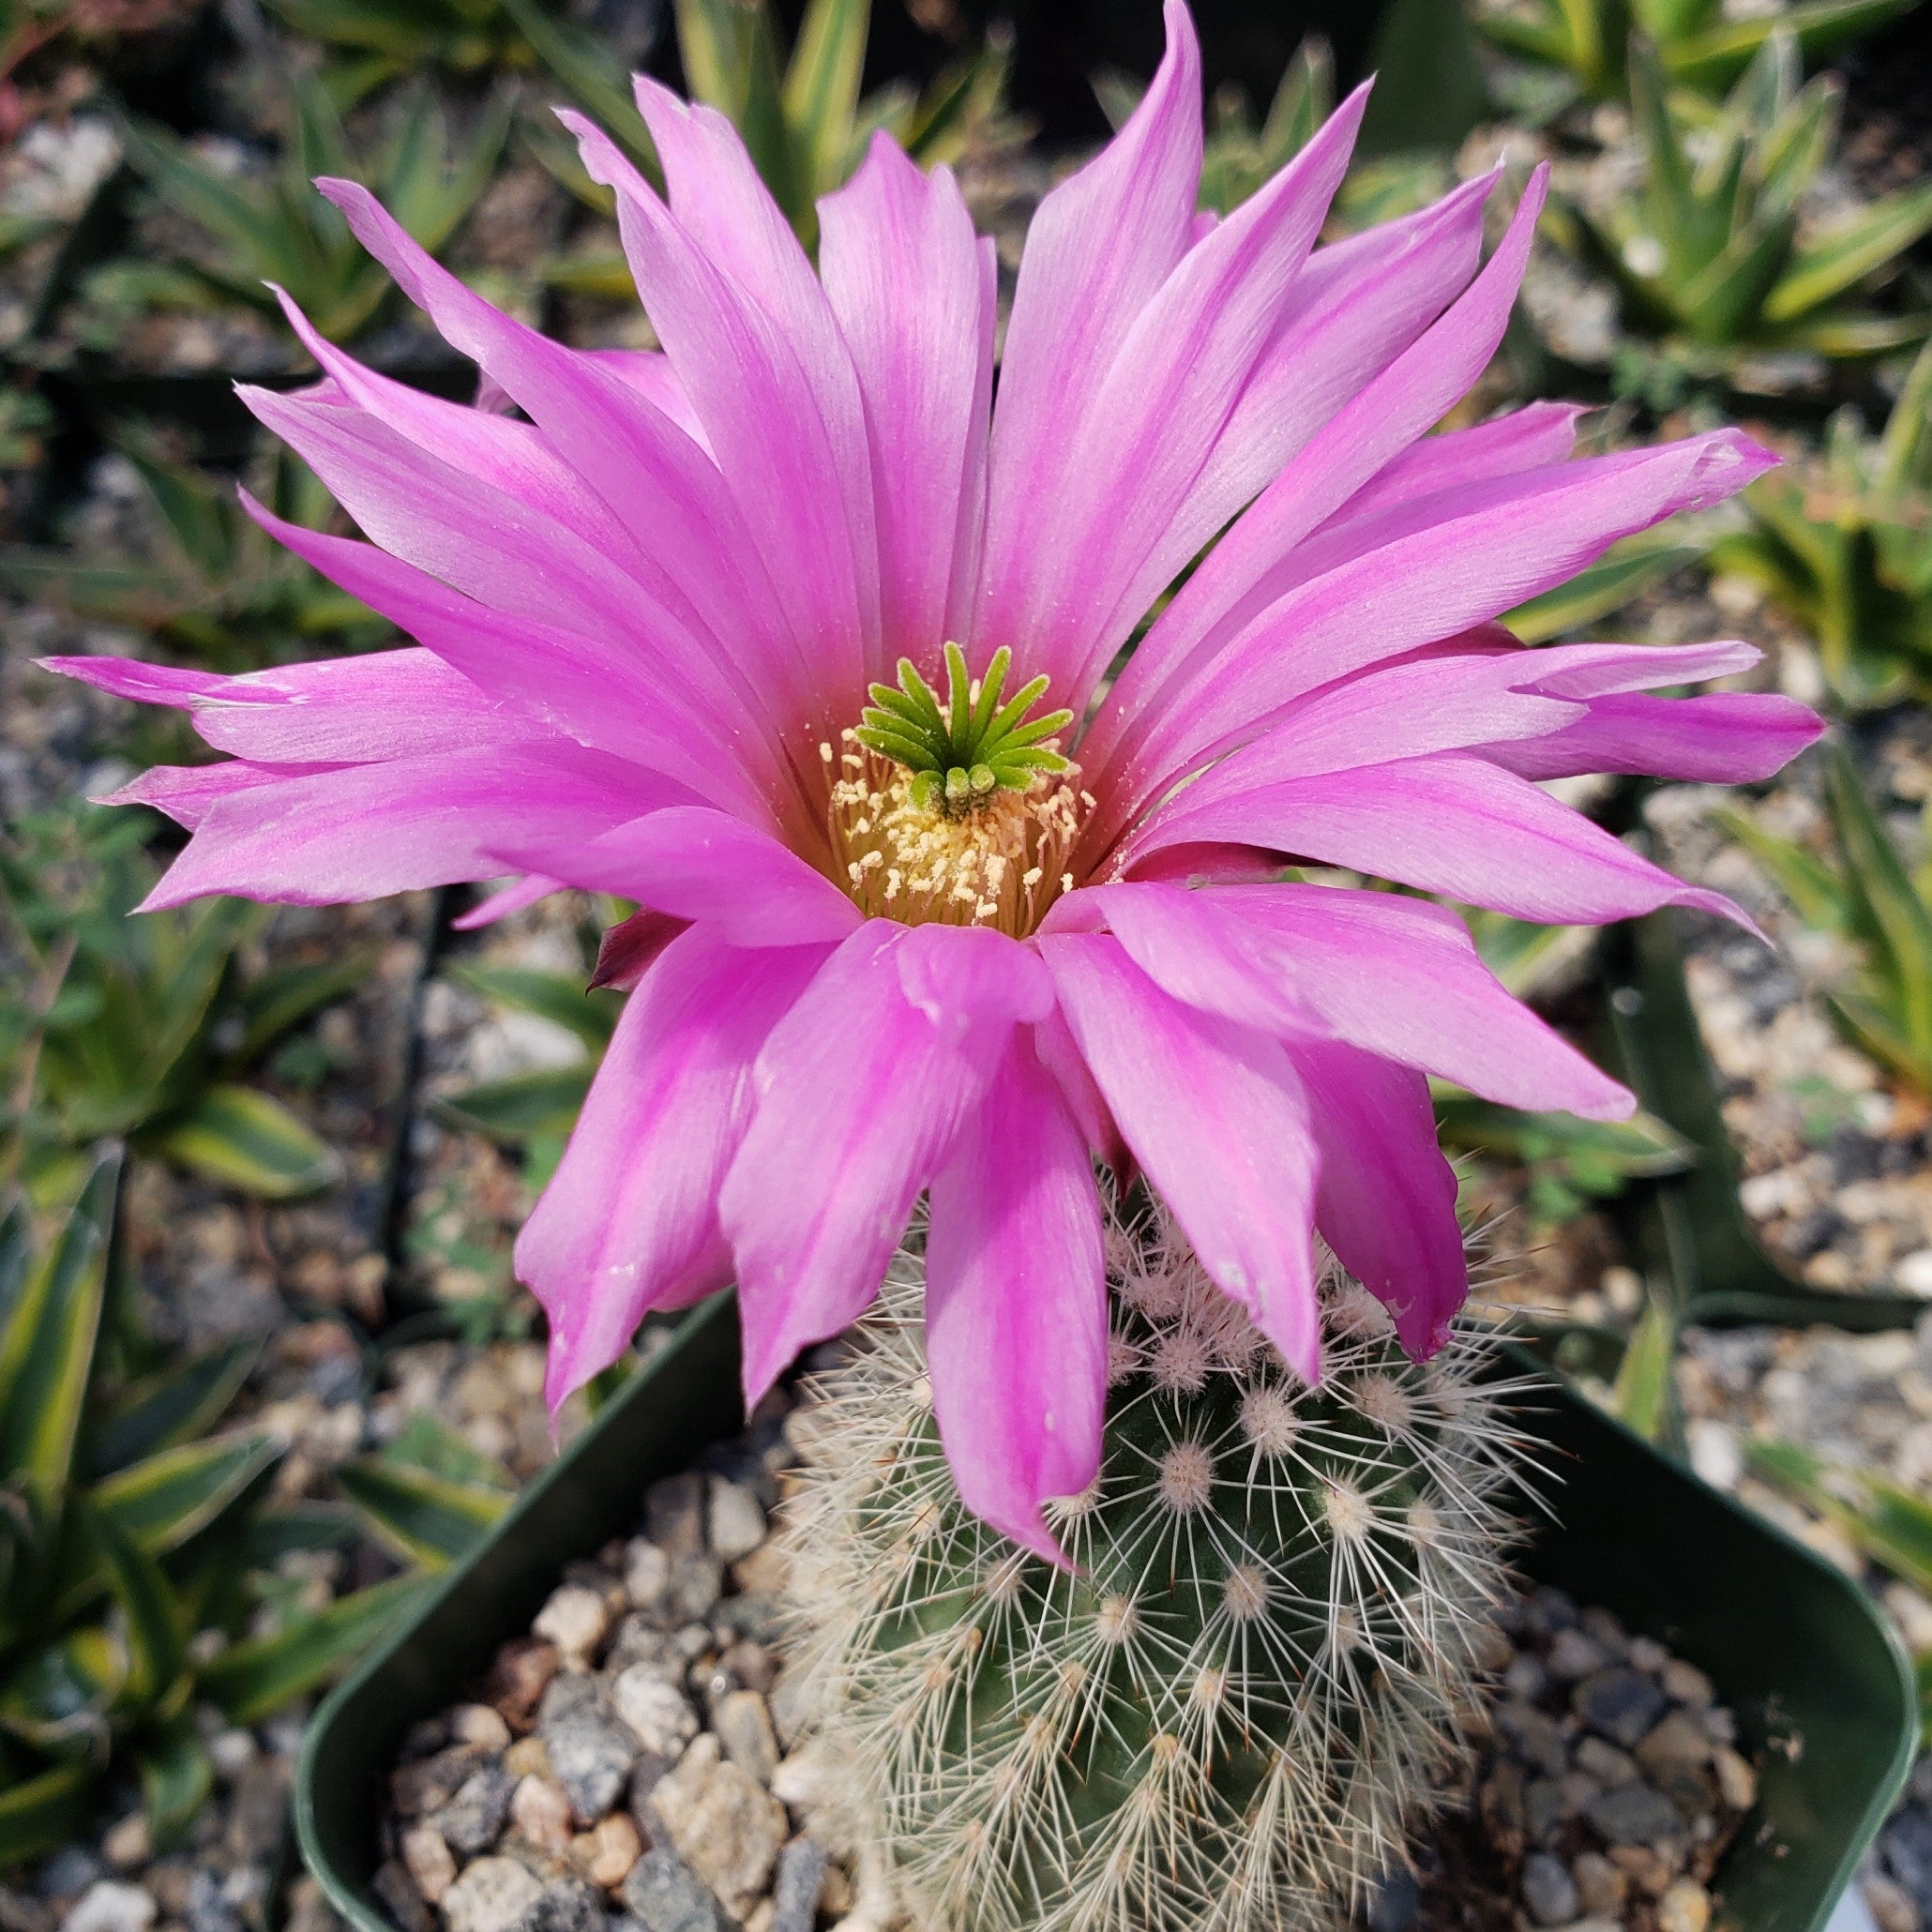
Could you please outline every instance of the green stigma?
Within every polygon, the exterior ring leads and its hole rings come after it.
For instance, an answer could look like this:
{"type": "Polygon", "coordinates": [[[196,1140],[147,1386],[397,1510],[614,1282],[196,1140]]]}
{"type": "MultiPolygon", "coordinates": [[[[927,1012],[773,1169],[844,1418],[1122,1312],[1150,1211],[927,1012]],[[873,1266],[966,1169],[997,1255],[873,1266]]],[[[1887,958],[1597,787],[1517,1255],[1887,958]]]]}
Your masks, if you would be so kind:
{"type": "Polygon", "coordinates": [[[860,743],[913,772],[912,803],[920,809],[937,809],[948,817],[963,817],[1004,790],[1026,791],[1038,775],[1064,772],[1070,762],[1045,742],[1070,724],[1074,714],[1064,708],[1030,719],[1027,715],[1048,691],[1049,678],[1040,674],[1002,702],[1012,653],[1004,645],[994,654],[982,679],[970,682],[963,652],[950,641],[943,647],[949,695],[944,705],[908,658],[899,659],[898,688],[877,682],[868,687],[871,702],[854,734],[860,743]]]}

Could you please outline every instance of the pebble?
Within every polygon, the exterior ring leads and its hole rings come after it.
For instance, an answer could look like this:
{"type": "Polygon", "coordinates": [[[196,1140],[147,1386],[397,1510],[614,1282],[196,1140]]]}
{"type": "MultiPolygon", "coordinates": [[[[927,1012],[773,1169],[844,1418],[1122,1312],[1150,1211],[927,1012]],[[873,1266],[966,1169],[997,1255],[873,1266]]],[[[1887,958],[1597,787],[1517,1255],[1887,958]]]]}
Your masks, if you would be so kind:
{"type": "Polygon", "coordinates": [[[571,1838],[572,1810],[570,1800],[561,1786],[543,1776],[529,1774],[521,1778],[511,1800],[510,1816],[517,1833],[536,1849],[550,1857],[563,1857],[571,1838]]]}
{"type": "Polygon", "coordinates": [[[528,1731],[544,1693],[561,1665],[557,1647],[534,1638],[506,1644],[499,1652],[487,1684],[491,1704],[514,1730],[528,1731]]]}
{"type": "Polygon", "coordinates": [[[730,1759],[768,1787],[779,1762],[777,1743],[764,1698],[756,1690],[735,1690],[719,1700],[713,1712],[713,1728],[730,1759]]]}
{"type": "Polygon", "coordinates": [[[1597,1852],[1582,1852],[1572,1863],[1571,1873],[1577,1891],[1580,1910],[1590,1914],[1613,1914],[1621,1909],[1629,1892],[1628,1879],[1608,1859],[1597,1852]]]}
{"type": "Polygon", "coordinates": [[[1650,1847],[1682,1834],[1683,1820],[1671,1802],[1653,1787],[1639,1782],[1605,1792],[1587,1808],[1586,1816],[1592,1827],[1612,1846],[1650,1847]]]}
{"type": "Polygon", "coordinates": [[[137,1810],[116,1822],[101,1838],[101,1851],[108,1863],[118,1870],[127,1871],[144,1865],[153,1855],[152,1838],[145,1814],[137,1810]]]}
{"type": "Polygon", "coordinates": [[[468,1777],[452,1799],[434,1815],[433,1823],[450,1849],[465,1857],[475,1857],[494,1844],[502,1831],[519,1780],[499,1762],[491,1761],[468,1777]]]}
{"type": "Polygon", "coordinates": [[[600,1900],[590,1886],[576,1879],[565,1878],[545,1882],[522,1923],[522,1932],[605,1932],[605,1916],[600,1900]]]}
{"type": "Polygon", "coordinates": [[[813,1932],[828,1864],[826,1849],[808,1837],[799,1837],[789,1842],[780,1852],[776,1870],[773,1893],[774,1912],[771,1932],[813,1932]]]}
{"type": "Polygon", "coordinates": [[[612,1808],[641,1749],[634,1732],[607,1712],[599,1687],[588,1678],[562,1675],[547,1689],[538,1716],[538,1732],[544,1743],[555,1781],[562,1786],[580,1822],[591,1823],[612,1808]]]}
{"type": "Polygon", "coordinates": [[[451,1741],[492,1753],[502,1753],[511,1747],[512,1738],[508,1723],[498,1711],[487,1704],[471,1704],[459,1707],[451,1715],[449,1728],[451,1741]]]}
{"type": "Polygon", "coordinates": [[[697,1714],[676,1683],[647,1664],[636,1664],[622,1671],[611,1687],[611,1699],[619,1716],[631,1728],[644,1750],[661,1758],[675,1759],[699,1728],[697,1714]]]}
{"type": "Polygon", "coordinates": [[[1566,1682],[1589,1677],[1604,1670],[1611,1660],[1604,1648],[1581,1629],[1567,1629],[1558,1632],[1550,1646],[1547,1660],[1548,1672],[1558,1679],[1566,1682]]]}
{"type": "Polygon", "coordinates": [[[156,1899],[141,1885],[100,1879],[88,1886],[62,1922],[61,1932],[148,1932],[158,1914],[156,1899]]]}
{"type": "Polygon", "coordinates": [[[726,1921],[716,1898],[694,1873],[668,1848],[658,1847],[642,1856],[621,1888],[624,1904],[648,1932],[726,1932],[726,1921]]]}
{"type": "Polygon", "coordinates": [[[1712,1914],[1711,1896],[1700,1883],[1689,1879],[1679,1879],[1658,1900],[1656,1911],[1658,1932],[1706,1932],[1712,1914]]]}
{"type": "Polygon", "coordinates": [[[420,1824],[402,1834],[400,1849],[405,1865],[418,1894],[429,1905],[440,1902],[458,1876],[457,1862],[444,1835],[433,1824],[420,1824]]]}
{"type": "Polygon", "coordinates": [[[1715,1689],[1707,1674],[1686,1661],[1673,1657],[1667,1661],[1659,1674],[1661,1688],[1673,1702],[1698,1709],[1706,1708],[1715,1703],[1715,1689]]]}
{"type": "Polygon", "coordinates": [[[1532,1853],[1525,1862],[1520,1887],[1523,1903],[1534,1924],[1541,1926],[1559,1926],[1577,1918],[1580,1903],[1577,1888],[1570,1872],[1560,1859],[1540,1851],[1532,1853]]]}
{"type": "Polygon", "coordinates": [[[624,1584],[627,1598],[636,1609],[645,1611],[657,1607],[663,1601],[670,1581],[671,1561],[662,1547],[645,1537],[636,1537],[626,1546],[624,1584]]]}
{"type": "Polygon", "coordinates": [[[450,1932],[517,1932],[526,1914],[532,1910],[543,1890],[542,1882],[521,1863],[507,1857],[485,1856],[469,1864],[443,1896],[439,1905],[450,1932]]]}
{"type": "Polygon", "coordinates": [[[637,1826],[627,1815],[619,1812],[599,1821],[590,1835],[594,1842],[586,1871],[593,1881],[607,1890],[613,1890],[621,1884],[642,1853],[642,1842],[637,1826]]]}
{"type": "Polygon", "coordinates": [[[694,1740],[676,1767],[657,1784],[649,1803],[676,1849],[728,1909],[741,1918],[763,1891],[790,1829],[784,1808],[739,1766],[724,1758],[718,1740],[706,1732],[694,1740]]]}
{"type": "Polygon", "coordinates": [[[724,1581],[723,1567],[717,1557],[700,1551],[679,1558],[672,1564],[666,1597],[667,1613],[681,1622],[697,1623],[708,1616],[721,1598],[724,1581]]]}
{"type": "Polygon", "coordinates": [[[610,1609],[602,1593],[580,1584],[566,1583],[554,1591],[532,1624],[534,1635],[554,1645],[566,1666],[586,1664],[608,1634],[611,1626],[610,1609]]]}
{"type": "Polygon", "coordinates": [[[1560,1775],[1567,1764],[1567,1750],[1558,1721],[1528,1702],[1514,1699],[1502,1705],[1495,1713],[1494,1726],[1519,1761],[1553,1775],[1560,1775]]]}
{"type": "Polygon", "coordinates": [[[1579,1681],[1572,1695],[1572,1707],[1586,1725],[1618,1745],[1629,1750],[1644,1738],[1666,1708],[1667,1696],[1655,1682],[1636,1669],[1621,1668],[1596,1672],[1579,1681]]]}
{"type": "Polygon", "coordinates": [[[704,1547],[704,1478],[696,1472],[688,1472],[659,1480],[646,1491],[645,1507],[646,1534],[672,1559],[702,1552],[704,1547]]]}
{"type": "Polygon", "coordinates": [[[709,1485],[707,1517],[708,1541],[712,1553],[720,1562],[729,1565],[749,1555],[766,1541],[767,1528],[764,1511],[756,1497],[744,1486],[715,1475],[709,1485]]]}

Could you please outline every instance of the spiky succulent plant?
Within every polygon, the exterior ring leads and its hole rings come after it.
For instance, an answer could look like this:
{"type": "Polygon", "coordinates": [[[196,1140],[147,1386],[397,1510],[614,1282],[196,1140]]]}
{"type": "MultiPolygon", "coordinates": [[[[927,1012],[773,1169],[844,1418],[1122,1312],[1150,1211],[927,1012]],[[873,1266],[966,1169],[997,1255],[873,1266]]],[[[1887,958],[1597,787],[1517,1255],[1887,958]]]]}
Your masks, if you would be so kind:
{"type": "Polygon", "coordinates": [[[796,1666],[820,1728],[932,1924],[963,1932],[1327,1927],[1394,1858],[1431,1771],[1456,1747],[1510,1532],[1502,1499],[1522,1472],[1502,1384],[1475,1374],[1487,1351],[1467,1330],[1426,1366],[1409,1362],[1380,1303],[1332,1267],[1321,1292],[1326,1373],[1315,1390],[1298,1381],[1237,1305],[1215,1291],[1171,1221],[1143,1210],[1109,1228],[1109,1270],[1114,1303],[1104,1463],[1094,1486],[1048,1511],[1077,1567],[1067,1573],[1008,1542],[963,1509],[941,1449],[925,1380],[917,1256],[907,1252],[850,1358],[819,1385],[805,1476],[787,1531],[801,1647],[796,1666]]]}

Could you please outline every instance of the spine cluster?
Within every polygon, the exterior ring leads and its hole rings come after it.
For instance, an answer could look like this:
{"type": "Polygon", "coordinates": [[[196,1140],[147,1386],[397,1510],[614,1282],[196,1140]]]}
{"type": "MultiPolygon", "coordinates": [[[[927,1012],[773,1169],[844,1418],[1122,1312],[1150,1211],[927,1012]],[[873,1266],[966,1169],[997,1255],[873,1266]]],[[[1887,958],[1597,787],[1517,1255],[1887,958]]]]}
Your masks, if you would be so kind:
{"type": "Polygon", "coordinates": [[[1301,1384],[1238,1307],[1213,1289],[1172,1223],[1153,1210],[1115,1220],[1109,1241],[1115,1322],[1103,1470],[1092,1488],[1049,1511],[1078,1570],[1069,1576],[1010,1544],[962,1509],[942,1454],[924,1375],[918,1256],[908,1252],[850,1356],[818,1386],[806,1477],[788,1528],[801,1673],[825,1745],[839,1758],[930,1925],[961,1932],[1298,1932],[1335,1925],[1400,1853],[1418,1799],[1459,1742],[1513,1526],[1502,1501],[1521,1477],[1522,1444],[1506,1421],[1511,1387],[1483,1374],[1487,1344],[1466,1330],[1429,1365],[1408,1362],[1380,1305],[1332,1266],[1322,1288],[1328,1370],[1319,1390],[1301,1384]]]}

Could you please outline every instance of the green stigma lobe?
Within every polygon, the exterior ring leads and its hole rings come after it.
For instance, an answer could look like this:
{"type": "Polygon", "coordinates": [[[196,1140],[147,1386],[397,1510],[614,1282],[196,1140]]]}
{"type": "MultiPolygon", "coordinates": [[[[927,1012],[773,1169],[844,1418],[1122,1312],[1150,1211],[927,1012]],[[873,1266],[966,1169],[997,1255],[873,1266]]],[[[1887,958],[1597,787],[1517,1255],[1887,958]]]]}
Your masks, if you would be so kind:
{"type": "Polygon", "coordinates": [[[1064,709],[1028,717],[1048,688],[1048,678],[1038,675],[1002,704],[1012,652],[1003,645],[993,656],[975,691],[960,646],[949,641],[943,647],[946,696],[944,703],[907,657],[898,660],[897,687],[879,683],[869,687],[870,701],[854,735],[864,745],[913,773],[913,803],[956,816],[971,810],[1002,789],[1025,790],[1038,775],[1066,770],[1069,761],[1045,742],[1072,723],[1073,712],[1064,709]]]}

